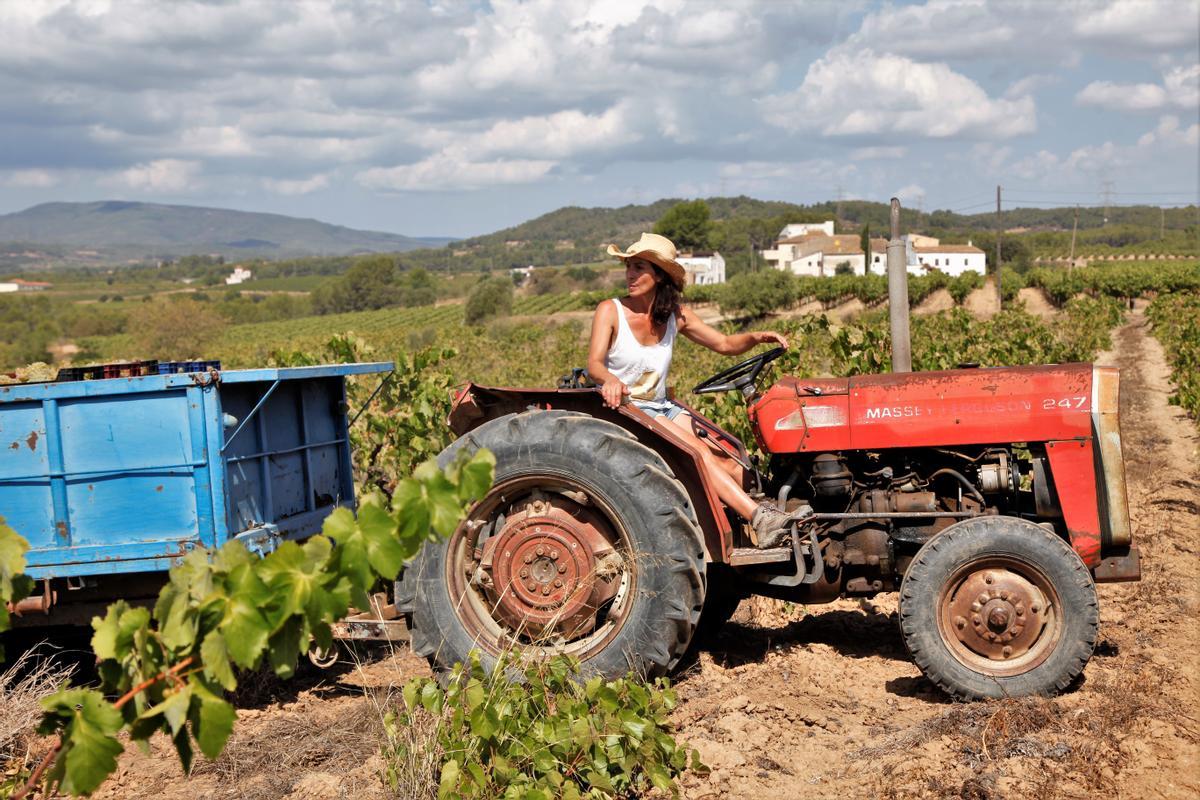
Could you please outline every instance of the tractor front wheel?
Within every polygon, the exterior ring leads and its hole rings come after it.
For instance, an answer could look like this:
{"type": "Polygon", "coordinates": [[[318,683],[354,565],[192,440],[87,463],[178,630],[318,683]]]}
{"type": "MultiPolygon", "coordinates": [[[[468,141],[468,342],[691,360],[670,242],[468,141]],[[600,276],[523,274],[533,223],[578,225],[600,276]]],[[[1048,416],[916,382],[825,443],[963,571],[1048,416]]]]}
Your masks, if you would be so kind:
{"type": "Polygon", "coordinates": [[[900,591],[901,630],[906,646],[923,673],[947,693],[964,700],[1054,694],[1065,689],[1082,671],[1092,654],[1098,630],[1098,602],[1094,583],[1086,566],[1067,543],[1053,533],[1029,521],[1008,517],[983,517],[954,524],[922,546],[904,578],[900,591]]]}
{"type": "Polygon", "coordinates": [[[648,676],[667,674],[684,654],[697,626],[705,595],[705,560],[699,529],[688,496],[660,457],[619,426],[579,413],[552,410],[506,415],[481,426],[453,443],[438,460],[448,464],[460,449],[488,448],[496,457],[495,484],[447,541],[428,543],[397,584],[398,607],[409,618],[412,646],[441,675],[477,649],[488,666],[505,651],[567,653],[579,658],[583,672],[615,679],[631,671],[648,676]]]}

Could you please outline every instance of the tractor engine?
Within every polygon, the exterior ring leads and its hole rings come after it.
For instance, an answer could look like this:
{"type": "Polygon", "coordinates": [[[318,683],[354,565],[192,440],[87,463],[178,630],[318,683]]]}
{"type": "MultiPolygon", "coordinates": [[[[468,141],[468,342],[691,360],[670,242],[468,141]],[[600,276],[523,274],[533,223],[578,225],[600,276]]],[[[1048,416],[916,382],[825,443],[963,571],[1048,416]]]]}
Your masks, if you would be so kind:
{"type": "Polygon", "coordinates": [[[916,551],[939,532],[963,518],[984,514],[1019,514],[1022,508],[1034,514],[1037,506],[1032,489],[1033,459],[1019,461],[1012,449],[999,447],[965,450],[936,449],[875,453],[822,453],[809,457],[775,457],[771,474],[787,476],[768,492],[784,509],[793,510],[807,503],[815,512],[813,523],[827,579],[813,586],[813,592],[826,583],[840,586],[844,594],[865,595],[894,590],[916,551]],[[1021,489],[1024,474],[1026,489],[1021,489]]]}

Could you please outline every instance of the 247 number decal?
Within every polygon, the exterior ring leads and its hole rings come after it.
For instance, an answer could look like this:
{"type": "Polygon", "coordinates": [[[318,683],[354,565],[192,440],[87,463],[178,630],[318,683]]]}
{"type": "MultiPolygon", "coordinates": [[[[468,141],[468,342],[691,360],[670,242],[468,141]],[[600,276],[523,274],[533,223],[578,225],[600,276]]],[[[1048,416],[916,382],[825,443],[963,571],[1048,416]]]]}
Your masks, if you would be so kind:
{"type": "Polygon", "coordinates": [[[1053,398],[1044,398],[1042,401],[1042,410],[1052,410],[1058,408],[1071,410],[1074,409],[1082,409],[1086,404],[1088,400],[1088,396],[1077,396],[1073,397],[1053,398]]]}

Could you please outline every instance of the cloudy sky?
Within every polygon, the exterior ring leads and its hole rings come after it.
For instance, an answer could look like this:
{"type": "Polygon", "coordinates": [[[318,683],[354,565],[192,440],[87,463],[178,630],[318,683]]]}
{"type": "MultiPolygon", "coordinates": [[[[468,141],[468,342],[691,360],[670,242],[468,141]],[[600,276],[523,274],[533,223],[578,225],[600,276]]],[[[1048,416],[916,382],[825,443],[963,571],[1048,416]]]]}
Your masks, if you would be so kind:
{"type": "Polygon", "coordinates": [[[1115,203],[1183,204],[1200,197],[1200,4],[1193,0],[943,0],[920,3],[651,0],[499,0],[483,3],[388,0],[0,0],[0,214],[50,200],[130,199],[268,211],[411,235],[469,235],[492,231],[568,204],[612,206],[661,198],[741,194],[806,203],[845,196],[975,212],[993,207],[997,183],[1014,204],[1098,204],[1106,187],[1115,203]]]}

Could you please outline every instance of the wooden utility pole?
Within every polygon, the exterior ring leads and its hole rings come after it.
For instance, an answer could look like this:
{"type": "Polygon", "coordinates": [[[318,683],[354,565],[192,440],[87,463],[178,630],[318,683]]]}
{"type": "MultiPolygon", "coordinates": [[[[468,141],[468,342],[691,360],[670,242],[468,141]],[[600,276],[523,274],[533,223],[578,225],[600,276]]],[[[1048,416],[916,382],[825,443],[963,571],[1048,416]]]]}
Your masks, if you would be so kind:
{"type": "Polygon", "coordinates": [[[892,344],[892,372],[911,372],[911,347],[909,325],[909,302],[907,284],[907,261],[905,244],[900,237],[900,200],[892,197],[890,209],[890,238],[887,245],[886,253],[889,299],[889,313],[892,344]]]}
{"type": "Polygon", "coordinates": [[[998,185],[996,191],[996,231],[995,254],[994,276],[997,311],[1001,310],[1002,306],[1001,275],[1001,239],[1002,235],[1001,206],[1001,186],[998,185]]]}
{"type": "Polygon", "coordinates": [[[1074,216],[1072,234],[1068,267],[1069,271],[1073,270],[1074,265],[1075,253],[1076,237],[1079,213],[1079,209],[1076,205],[1074,212],[1074,216]]]}

